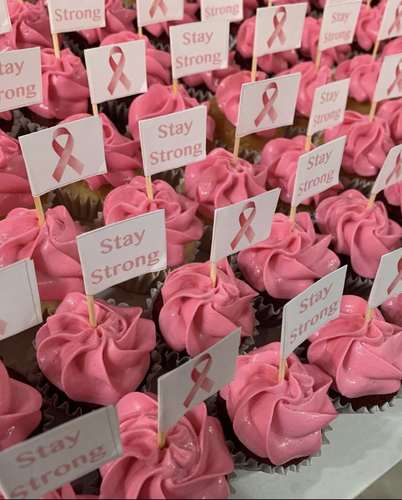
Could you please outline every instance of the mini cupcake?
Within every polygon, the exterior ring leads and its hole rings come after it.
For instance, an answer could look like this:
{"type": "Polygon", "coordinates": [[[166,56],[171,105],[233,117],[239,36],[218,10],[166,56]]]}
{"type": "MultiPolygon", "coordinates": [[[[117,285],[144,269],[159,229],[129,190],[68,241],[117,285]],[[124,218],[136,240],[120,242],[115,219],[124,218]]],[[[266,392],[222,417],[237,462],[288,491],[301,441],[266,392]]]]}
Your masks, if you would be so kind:
{"type": "Polygon", "coordinates": [[[296,216],[295,224],[285,215],[279,213],[275,214],[272,225],[271,233],[268,239],[240,252],[238,256],[238,264],[241,271],[246,280],[252,287],[260,292],[266,291],[273,299],[290,299],[301,293],[319,279],[338,268],[341,263],[335,253],[329,249],[332,237],[316,234],[311,217],[308,212],[299,212],[296,216]]]}
{"type": "MultiPolygon", "coordinates": [[[[298,135],[291,139],[283,138],[274,139],[268,142],[262,151],[260,165],[267,169],[267,189],[279,187],[281,189],[280,198],[287,206],[287,212],[291,204],[299,159],[301,155],[305,153],[306,136],[302,135],[298,135]]],[[[321,200],[342,190],[342,184],[337,185],[311,198],[306,198],[302,203],[307,206],[316,205],[321,200]]]]}
{"type": "Polygon", "coordinates": [[[48,48],[52,47],[52,41],[48,13],[43,0],[39,0],[34,4],[17,0],[8,0],[8,7],[12,26],[12,30],[8,33],[0,35],[0,52],[7,50],[14,50],[35,47],[48,48]]]}
{"type": "Polygon", "coordinates": [[[378,5],[372,6],[368,5],[365,3],[362,4],[356,27],[356,40],[360,48],[367,52],[372,50],[377,39],[381,23],[385,8],[386,1],[381,1],[378,5]]]}
{"type": "Polygon", "coordinates": [[[321,233],[332,235],[334,247],[337,253],[345,255],[349,257],[354,272],[361,277],[373,279],[376,274],[382,255],[401,247],[402,229],[400,225],[389,219],[385,206],[382,202],[375,202],[373,206],[369,206],[369,201],[363,194],[356,190],[347,190],[340,194],[323,200],[318,206],[316,212],[316,219],[321,233]]]}
{"type": "Polygon", "coordinates": [[[395,144],[400,144],[402,141],[402,99],[394,99],[392,100],[386,100],[382,102],[378,108],[377,116],[387,122],[389,126],[390,130],[391,138],[395,144]]]}
{"type": "Polygon", "coordinates": [[[381,306],[381,311],[384,316],[388,322],[395,324],[402,328],[402,294],[392,297],[385,302],[381,306]]]}
{"type": "Polygon", "coordinates": [[[213,220],[214,210],[246,199],[265,192],[266,174],[265,169],[257,167],[242,159],[235,159],[233,154],[221,148],[216,148],[209,153],[205,159],[187,166],[185,170],[184,179],[185,194],[198,204],[200,214],[209,221],[213,220]]]}
{"type": "Polygon", "coordinates": [[[147,196],[145,178],[141,176],[137,176],[128,184],[117,188],[110,192],[105,200],[103,212],[105,224],[110,224],[161,209],[165,209],[165,217],[167,241],[167,263],[169,267],[179,266],[194,259],[198,242],[202,236],[203,228],[201,221],[195,216],[198,208],[197,203],[178,193],[165,181],[157,180],[153,182],[153,200],[149,200],[147,196]]]}
{"type": "MultiPolygon", "coordinates": [[[[242,69],[251,69],[253,53],[255,33],[256,18],[255,16],[245,20],[241,25],[237,34],[237,42],[236,49],[242,60],[242,69]]],[[[289,50],[273,54],[269,54],[258,58],[258,65],[261,70],[270,74],[277,74],[297,64],[299,60],[296,50],[289,50]]]]}
{"type": "Polygon", "coordinates": [[[254,334],[255,320],[252,303],[257,294],[245,283],[236,278],[226,259],[220,263],[217,270],[217,280],[215,288],[211,283],[209,262],[188,264],[177,269],[169,274],[162,288],[161,293],[163,304],[159,316],[159,326],[162,334],[169,347],[177,352],[186,352],[193,357],[212,346],[241,326],[241,337],[250,337],[254,334]]]}
{"type": "Polygon", "coordinates": [[[53,309],[55,303],[62,301],[69,292],[83,292],[83,283],[80,263],[76,241],[76,237],[83,232],[83,228],[73,221],[64,206],[49,209],[46,213],[46,223],[40,228],[36,211],[20,208],[12,210],[5,219],[0,221],[0,234],[2,235],[0,243],[0,268],[9,265],[23,259],[33,259],[38,280],[40,298],[46,308],[53,309]]]}
{"type": "Polygon", "coordinates": [[[333,388],[340,397],[340,401],[342,405],[350,404],[355,411],[366,407],[381,406],[392,400],[401,387],[402,373],[402,330],[395,325],[386,322],[377,308],[371,321],[367,321],[366,316],[368,304],[364,299],[351,295],[342,297],[340,316],[323,327],[310,337],[311,344],[308,350],[308,358],[310,363],[318,366],[333,379],[333,388]]]}
{"type": "MultiPolygon", "coordinates": [[[[59,202],[66,206],[72,216],[76,219],[87,222],[91,222],[95,220],[102,208],[105,197],[112,188],[129,183],[141,170],[142,162],[140,144],[131,138],[121,135],[115,126],[105,114],[100,112],[99,116],[102,122],[107,173],[65,186],[57,190],[56,194],[59,202]]],[[[90,114],[76,114],[61,122],[66,123],[81,119],[90,117],[90,114]]]]}
{"type": "Polygon", "coordinates": [[[87,302],[85,295],[78,293],[71,293],[66,296],[54,315],[49,317],[45,325],[40,328],[36,336],[37,359],[39,367],[48,380],[73,400],[105,406],[115,404],[123,396],[139,387],[150,367],[150,353],[156,346],[155,326],[152,321],[141,318],[142,309],[138,307],[114,307],[100,300],[95,301],[95,310],[97,325],[94,329],[89,325],[87,302]],[[79,381],[84,379],[86,383],[81,385],[79,381]]]}
{"type": "Polygon", "coordinates": [[[29,106],[29,116],[34,121],[44,126],[54,126],[60,121],[74,114],[84,113],[88,112],[89,92],[87,76],[85,68],[81,60],[68,49],[62,49],[60,59],[56,58],[53,49],[43,49],[41,52],[43,99],[42,103],[29,106]]]}
{"type": "Polygon", "coordinates": [[[294,354],[290,355],[287,361],[287,369],[284,381],[278,382],[278,371],[280,355],[280,343],[272,343],[238,358],[234,380],[219,393],[225,401],[227,412],[231,420],[236,441],[234,450],[244,458],[238,465],[243,468],[247,468],[247,463],[250,459],[260,464],[261,470],[266,470],[264,464],[287,467],[319,453],[323,442],[322,431],[336,418],[337,413],[327,393],[331,383],[331,378],[318,368],[307,364],[302,364],[294,354]]]}
{"type": "Polygon", "coordinates": [[[335,127],[325,131],[325,143],[342,136],[347,136],[347,139],[342,162],[342,167],[345,174],[344,179],[344,184],[348,187],[356,186],[363,190],[371,189],[372,181],[382,167],[387,155],[389,151],[394,145],[388,123],[381,118],[376,116],[370,121],[369,117],[353,111],[346,111],[343,123],[335,127]],[[371,178],[367,183],[364,178],[371,178]]]}
{"type": "Polygon", "coordinates": [[[18,207],[29,208],[33,206],[33,199],[31,193],[24,162],[19,145],[18,141],[12,138],[0,129],[0,218],[4,217],[13,209],[18,207]]]}
{"type": "Polygon", "coordinates": [[[156,398],[149,394],[131,393],[122,398],[116,406],[120,423],[120,434],[124,452],[123,456],[107,464],[101,468],[102,479],[100,499],[138,499],[142,498],[155,499],[187,499],[208,498],[225,499],[229,497],[229,487],[226,477],[233,472],[234,465],[225,444],[221,425],[217,419],[208,416],[206,407],[203,403],[191,410],[170,429],[166,437],[166,445],[162,450],[158,448],[158,407],[156,398]]]}
{"type": "Polygon", "coordinates": [[[41,413],[42,399],[39,393],[31,387],[14,379],[10,378],[3,363],[0,360],[0,451],[12,446],[26,439],[39,425],[42,417],[41,413]]]}
{"type": "Polygon", "coordinates": [[[378,60],[374,60],[371,55],[358,55],[341,63],[337,68],[335,74],[335,80],[341,80],[350,78],[349,96],[348,103],[348,108],[363,114],[369,113],[380,71],[381,64],[378,60]]]}

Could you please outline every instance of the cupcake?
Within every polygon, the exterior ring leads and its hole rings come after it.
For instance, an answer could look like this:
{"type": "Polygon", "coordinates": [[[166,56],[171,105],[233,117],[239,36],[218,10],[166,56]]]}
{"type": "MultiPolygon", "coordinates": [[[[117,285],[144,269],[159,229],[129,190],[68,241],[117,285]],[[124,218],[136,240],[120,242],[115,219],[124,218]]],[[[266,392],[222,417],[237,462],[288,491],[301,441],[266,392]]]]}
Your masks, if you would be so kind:
{"type": "Polygon", "coordinates": [[[76,237],[83,232],[83,228],[73,221],[64,206],[49,209],[46,213],[46,223],[40,228],[36,211],[22,208],[18,208],[11,211],[6,218],[0,221],[0,234],[2,235],[0,243],[0,268],[9,265],[23,259],[33,259],[38,280],[39,290],[41,300],[47,307],[52,308],[55,302],[61,302],[69,292],[83,292],[83,283],[80,263],[76,241],[76,237]]]}
{"type": "Polygon", "coordinates": [[[12,446],[26,439],[39,425],[42,417],[41,414],[42,398],[36,390],[26,384],[10,378],[3,363],[0,360],[0,451],[12,446]]]}
{"type": "Polygon", "coordinates": [[[184,186],[186,195],[198,204],[200,214],[210,222],[214,220],[214,210],[249,198],[265,192],[266,174],[265,169],[257,167],[242,159],[235,159],[233,154],[221,148],[216,148],[209,153],[205,159],[187,166],[184,175],[184,186]]]}
{"type": "Polygon", "coordinates": [[[310,363],[316,365],[332,377],[333,381],[332,387],[340,397],[341,405],[350,404],[355,411],[366,407],[381,406],[392,399],[400,389],[402,377],[402,331],[400,327],[386,322],[377,308],[371,321],[367,321],[366,316],[368,304],[364,299],[351,295],[346,295],[342,299],[340,316],[323,327],[310,337],[311,344],[308,350],[308,358],[310,363]]]}
{"type": "Polygon", "coordinates": [[[369,117],[353,111],[346,111],[344,117],[343,123],[333,128],[326,130],[324,135],[326,143],[339,137],[347,135],[347,139],[343,157],[342,166],[345,176],[346,185],[361,187],[362,190],[367,189],[365,182],[365,178],[370,178],[368,183],[368,190],[371,189],[372,181],[382,167],[389,151],[394,145],[388,123],[381,118],[376,116],[370,121],[369,117]]]}
{"type": "Polygon", "coordinates": [[[229,264],[225,260],[218,264],[216,287],[211,283],[209,262],[188,264],[177,269],[169,274],[162,288],[161,293],[163,304],[159,316],[159,326],[163,337],[170,348],[177,352],[186,352],[193,357],[214,345],[240,326],[242,337],[250,337],[254,334],[255,319],[252,303],[257,294],[245,283],[236,278],[229,264]]]}
{"type": "Polygon", "coordinates": [[[318,280],[339,267],[340,261],[334,252],[329,249],[332,237],[316,234],[311,217],[308,212],[299,212],[296,216],[295,225],[286,215],[278,213],[274,216],[270,235],[268,239],[240,252],[238,256],[238,265],[246,281],[256,290],[260,292],[266,291],[272,298],[288,300],[298,295],[318,280]]]}
{"type": "Polygon", "coordinates": [[[37,359],[40,369],[50,382],[65,393],[71,400],[100,405],[113,405],[126,394],[137,389],[145,377],[150,366],[150,353],[156,346],[155,326],[152,321],[141,318],[142,309],[138,307],[114,307],[101,300],[95,301],[95,310],[97,325],[94,329],[89,323],[86,296],[80,293],[71,293],[66,296],[53,315],[48,318],[46,324],[39,329],[36,336],[37,359]],[[79,381],[84,379],[86,383],[81,385],[79,381]]]}
{"type": "MultiPolygon", "coordinates": [[[[336,81],[350,78],[348,108],[363,114],[369,113],[380,71],[381,63],[373,59],[372,55],[358,55],[341,63],[336,69],[335,76],[336,81]]],[[[365,5],[363,8],[367,8],[365,5]]]]}
{"type": "MultiPolygon", "coordinates": [[[[283,138],[278,138],[268,142],[262,151],[260,164],[266,169],[267,177],[267,189],[275,188],[279,187],[281,189],[280,196],[281,201],[287,205],[288,211],[292,201],[299,159],[301,155],[305,153],[306,136],[302,135],[298,135],[291,139],[283,138]]],[[[307,206],[316,205],[321,200],[340,191],[342,187],[341,183],[311,198],[307,198],[302,203],[307,206]]]]}
{"type": "Polygon", "coordinates": [[[378,108],[376,115],[380,118],[387,122],[389,127],[392,140],[396,144],[400,144],[402,141],[402,99],[394,99],[392,100],[386,100],[382,102],[378,108]]]}
{"type": "Polygon", "coordinates": [[[105,224],[110,224],[161,209],[165,210],[166,235],[167,243],[167,263],[169,267],[179,266],[194,259],[197,248],[197,243],[201,238],[203,231],[202,223],[196,216],[198,204],[186,197],[178,193],[165,181],[157,180],[152,183],[153,189],[153,200],[149,200],[147,196],[145,178],[141,176],[137,176],[128,184],[117,188],[110,192],[106,198],[104,204],[103,212],[105,224]]]}
{"type": "MultiPolygon", "coordinates": [[[[66,206],[72,216],[76,219],[84,221],[93,221],[102,209],[103,202],[107,194],[112,188],[129,183],[141,170],[142,162],[140,144],[131,138],[122,135],[108,117],[101,112],[99,116],[102,122],[107,174],[91,177],[85,180],[70,184],[57,190],[56,194],[59,202],[66,206]]],[[[81,119],[91,117],[89,114],[72,115],[61,123],[66,123],[81,119]]]]}
{"type": "Polygon", "coordinates": [[[35,4],[18,0],[8,0],[8,7],[12,26],[12,30],[6,34],[0,35],[0,52],[7,50],[14,50],[35,47],[48,48],[52,47],[52,41],[48,13],[44,0],[38,0],[35,4]]]}
{"type": "Polygon", "coordinates": [[[233,431],[235,438],[235,450],[243,459],[239,466],[245,468],[249,459],[255,459],[263,471],[265,464],[285,467],[299,463],[304,459],[319,453],[323,442],[322,431],[336,418],[337,413],[327,393],[331,383],[331,378],[318,368],[307,364],[302,364],[294,354],[290,355],[287,361],[287,369],[284,381],[278,382],[278,370],[280,355],[280,343],[272,343],[261,348],[256,349],[249,354],[238,357],[234,380],[219,393],[226,403],[226,409],[233,426],[233,431]]]}
{"type": "Polygon", "coordinates": [[[225,499],[229,497],[229,487],[226,477],[233,472],[234,465],[225,444],[222,429],[218,420],[208,416],[206,407],[203,403],[191,410],[172,427],[167,434],[166,448],[158,449],[158,408],[156,400],[153,396],[141,393],[131,393],[122,398],[116,406],[120,423],[120,434],[124,452],[123,456],[101,467],[102,481],[100,495],[100,499],[138,499],[142,498],[155,499],[195,499],[199,498],[214,499],[225,499]]]}
{"type": "Polygon", "coordinates": [[[401,246],[402,228],[399,224],[389,219],[384,203],[377,201],[370,208],[369,201],[363,194],[356,190],[347,190],[340,194],[323,200],[318,206],[316,212],[316,219],[321,233],[332,235],[334,248],[337,253],[345,255],[349,257],[354,272],[361,277],[373,279],[377,272],[382,255],[397,249],[401,246]]]}
{"type": "Polygon", "coordinates": [[[4,217],[13,209],[18,207],[29,208],[33,206],[33,199],[31,193],[24,162],[19,145],[18,141],[12,138],[0,129],[0,218],[4,217]]]}

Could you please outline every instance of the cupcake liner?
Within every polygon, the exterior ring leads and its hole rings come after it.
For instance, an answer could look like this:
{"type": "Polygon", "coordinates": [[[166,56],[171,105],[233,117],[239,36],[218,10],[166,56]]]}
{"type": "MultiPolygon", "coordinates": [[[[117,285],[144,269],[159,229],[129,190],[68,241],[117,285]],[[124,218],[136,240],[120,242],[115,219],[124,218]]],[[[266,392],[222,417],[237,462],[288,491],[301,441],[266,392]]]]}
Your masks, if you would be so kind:
{"type": "MultiPolygon", "coordinates": [[[[81,190],[76,190],[75,184],[70,184],[70,185],[60,188],[56,191],[55,199],[58,204],[65,206],[74,220],[78,220],[82,223],[94,223],[98,216],[98,213],[102,210],[103,202],[102,196],[96,192],[92,192],[88,187],[88,192],[81,190]]],[[[83,186],[85,181],[82,181],[83,186]]]]}
{"type": "Polygon", "coordinates": [[[396,222],[400,225],[402,226],[402,210],[401,205],[393,205],[389,203],[388,202],[384,194],[384,190],[382,192],[378,194],[376,199],[384,204],[386,208],[389,218],[396,222]]]}
{"type": "Polygon", "coordinates": [[[355,189],[361,192],[366,196],[370,196],[371,191],[375,181],[375,177],[363,177],[355,175],[351,175],[347,173],[341,168],[340,178],[340,182],[344,185],[345,190],[350,189],[355,189]]]}
{"type": "Polygon", "coordinates": [[[356,295],[365,299],[368,300],[373,284],[374,280],[372,279],[359,276],[353,269],[350,258],[347,255],[338,255],[341,261],[341,266],[347,265],[348,267],[345,283],[344,294],[347,295],[356,295]]]}
{"type": "Polygon", "coordinates": [[[178,168],[156,174],[151,178],[154,180],[162,180],[166,182],[172,186],[176,191],[178,187],[184,183],[184,169],[182,168],[178,168]]]}
{"type": "Polygon", "coordinates": [[[210,101],[213,97],[214,95],[212,91],[205,85],[201,85],[194,87],[188,86],[190,85],[185,85],[185,87],[188,93],[191,97],[196,99],[200,104],[206,102],[210,101]]]}
{"type": "Polygon", "coordinates": [[[47,128],[33,121],[29,118],[25,116],[21,110],[13,110],[14,120],[13,125],[9,134],[16,139],[23,135],[33,133],[47,128]]]}
{"type": "Polygon", "coordinates": [[[68,33],[62,33],[62,39],[63,47],[70,49],[72,53],[80,58],[85,65],[85,60],[84,51],[89,48],[87,41],[76,32],[70,32],[68,33]]]}
{"type": "Polygon", "coordinates": [[[107,101],[99,105],[99,111],[107,116],[114,124],[122,135],[124,135],[127,133],[128,125],[129,109],[132,102],[134,98],[132,96],[124,98],[117,100],[107,101]]]}
{"type": "Polygon", "coordinates": [[[398,393],[393,396],[387,401],[383,402],[379,404],[375,403],[371,405],[355,407],[352,401],[344,397],[339,394],[333,392],[332,398],[335,407],[338,413],[347,414],[353,414],[357,413],[362,414],[375,414],[379,412],[384,412],[388,410],[394,406],[396,399],[402,399],[402,386],[398,393]]]}

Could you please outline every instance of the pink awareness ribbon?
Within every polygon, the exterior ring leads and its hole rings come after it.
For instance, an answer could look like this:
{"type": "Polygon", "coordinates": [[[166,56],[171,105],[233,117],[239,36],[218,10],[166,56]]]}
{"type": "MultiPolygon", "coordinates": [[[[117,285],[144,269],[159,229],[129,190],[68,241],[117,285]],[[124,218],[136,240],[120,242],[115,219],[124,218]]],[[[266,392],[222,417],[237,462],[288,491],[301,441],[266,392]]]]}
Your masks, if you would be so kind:
{"type": "Polygon", "coordinates": [[[235,237],[231,243],[232,251],[236,248],[244,236],[245,236],[251,244],[255,237],[255,233],[252,228],[252,224],[255,218],[256,214],[256,207],[255,202],[251,201],[244,206],[243,210],[239,216],[240,230],[235,237]],[[252,210],[248,217],[247,217],[245,212],[250,209],[252,210]]]}
{"type": "Polygon", "coordinates": [[[0,320],[0,338],[4,336],[6,329],[7,325],[6,321],[5,321],[1,319],[0,320]]]}
{"type": "Polygon", "coordinates": [[[129,91],[132,83],[129,79],[124,72],[124,69],[126,62],[125,54],[121,48],[116,46],[111,49],[109,56],[109,64],[113,72],[112,78],[107,88],[110,94],[113,95],[116,89],[119,82],[121,82],[128,92],[129,91]],[[114,58],[115,55],[120,55],[119,59],[117,63],[114,58]]]}
{"type": "Polygon", "coordinates": [[[267,42],[268,47],[271,48],[277,37],[282,45],[286,42],[286,35],[283,29],[287,19],[287,12],[285,7],[281,6],[276,11],[273,18],[274,31],[273,32],[268,39],[267,42]]]}
{"type": "Polygon", "coordinates": [[[395,16],[393,22],[388,31],[388,35],[392,35],[391,34],[394,30],[398,33],[401,29],[402,11],[402,0],[397,7],[395,11],[395,16]]]}
{"type": "Polygon", "coordinates": [[[277,113],[273,106],[278,95],[279,91],[277,83],[271,81],[266,88],[262,96],[263,108],[255,120],[255,126],[259,126],[263,120],[267,114],[273,123],[278,117],[277,113]],[[267,95],[270,90],[274,90],[271,96],[267,95]]]}
{"type": "Polygon", "coordinates": [[[398,63],[395,68],[395,78],[394,80],[387,90],[387,95],[390,95],[394,90],[396,86],[401,93],[402,91],[402,71],[401,67],[402,63],[402,58],[398,63]]]}
{"type": "Polygon", "coordinates": [[[150,17],[153,18],[158,8],[160,8],[160,9],[165,16],[167,13],[167,6],[164,0],[153,0],[153,2],[150,8],[149,13],[150,17]]]}
{"type": "Polygon", "coordinates": [[[54,171],[52,175],[54,179],[59,183],[64,173],[65,168],[69,165],[73,169],[79,174],[83,174],[82,173],[84,169],[84,165],[76,158],[72,154],[74,146],[74,140],[72,135],[67,128],[62,127],[54,131],[53,137],[52,146],[54,150],[59,157],[60,158],[54,171]],[[65,147],[61,146],[57,141],[58,137],[67,136],[67,141],[65,147]]]}
{"type": "Polygon", "coordinates": [[[390,285],[387,290],[388,295],[390,295],[395,289],[399,284],[402,279],[402,258],[401,258],[398,263],[397,267],[398,271],[398,274],[395,279],[394,279],[390,285]]]}
{"type": "Polygon", "coordinates": [[[199,360],[194,367],[191,374],[192,379],[195,384],[186,398],[183,404],[187,408],[189,408],[198,391],[202,389],[207,392],[211,392],[214,384],[214,381],[208,378],[208,373],[212,365],[212,358],[210,354],[206,352],[199,360]],[[204,364],[204,366],[201,372],[197,369],[204,364]]]}
{"type": "Polygon", "coordinates": [[[386,180],[386,186],[388,186],[388,184],[392,179],[393,177],[397,178],[401,175],[402,171],[402,151],[399,151],[399,152],[396,158],[394,167],[393,168],[386,180]]]}

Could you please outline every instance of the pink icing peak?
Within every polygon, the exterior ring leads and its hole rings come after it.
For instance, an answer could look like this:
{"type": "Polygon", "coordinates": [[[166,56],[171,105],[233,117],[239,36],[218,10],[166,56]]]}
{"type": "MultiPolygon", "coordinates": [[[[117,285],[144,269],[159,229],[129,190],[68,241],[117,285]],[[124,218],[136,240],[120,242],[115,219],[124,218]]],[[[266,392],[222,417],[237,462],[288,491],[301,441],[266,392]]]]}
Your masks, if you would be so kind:
{"type": "Polygon", "coordinates": [[[146,192],[145,177],[137,176],[128,184],[117,188],[110,192],[106,198],[103,211],[106,225],[156,210],[165,209],[165,214],[167,237],[167,258],[169,266],[176,266],[185,263],[185,248],[187,244],[200,240],[203,233],[203,227],[201,222],[196,216],[198,204],[177,192],[167,183],[161,180],[153,181],[154,200],[150,201],[147,196],[146,192]]]}
{"type": "MultiPolygon", "coordinates": [[[[300,50],[302,55],[315,61],[317,56],[319,38],[321,27],[321,20],[313,17],[307,16],[305,20],[304,28],[300,50]]],[[[347,44],[343,44],[323,51],[321,58],[321,66],[323,65],[331,67],[334,65],[338,64],[344,60],[349,56],[351,50],[351,46],[347,44]]]]}
{"type": "Polygon", "coordinates": [[[222,261],[218,267],[216,287],[212,287],[210,276],[210,266],[209,262],[189,264],[179,268],[169,274],[162,289],[163,305],[159,318],[159,324],[162,335],[172,349],[179,352],[186,351],[190,356],[194,356],[207,349],[240,326],[242,330],[242,336],[252,336],[254,329],[255,321],[252,302],[257,294],[245,283],[236,278],[227,261],[222,261]]]}
{"type": "MultiPolygon", "coordinates": [[[[86,182],[92,190],[96,190],[105,185],[110,185],[114,187],[129,183],[135,176],[138,169],[142,167],[142,161],[140,148],[140,144],[132,139],[125,136],[121,135],[111,120],[105,114],[99,113],[103,126],[103,131],[106,161],[108,172],[104,175],[97,176],[86,179],[86,182]]],[[[77,120],[92,116],[88,114],[79,114],[68,117],[63,123],[77,120]]]]}
{"type": "Polygon", "coordinates": [[[22,2],[18,0],[8,0],[9,11],[12,24],[12,31],[0,36],[0,51],[22,49],[39,46],[44,48],[53,46],[52,45],[48,13],[43,0],[39,0],[35,5],[29,2],[22,2]]]}
{"type": "Polygon", "coordinates": [[[229,488],[226,478],[234,469],[233,461],[226,447],[221,426],[218,420],[207,415],[207,410],[205,404],[200,404],[185,415],[167,433],[166,447],[161,451],[157,445],[157,417],[158,409],[156,399],[153,395],[141,393],[130,393],[121,399],[116,406],[120,423],[120,432],[124,453],[122,457],[103,466],[101,472],[103,478],[100,499],[117,498],[181,499],[185,498],[226,499],[229,495],[229,488]]]}
{"type": "Polygon", "coordinates": [[[30,435],[40,423],[41,419],[42,396],[36,390],[29,386],[14,379],[10,378],[3,363],[0,360],[0,451],[1,451],[22,441],[30,435]]]}
{"type": "Polygon", "coordinates": [[[169,30],[170,26],[189,23],[199,21],[197,14],[199,7],[199,0],[195,0],[191,2],[187,0],[184,0],[184,15],[183,19],[175,21],[157,23],[149,25],[144,28],[152,35],[157,38],[161,37],[163,35],[169,35],[169,30]]]}
{"type": "MultiPolygon", "coordinates": [[[[261,159],[261,165],[267,169],[267,183],[269,188],[281,188],[280,199],[286,203],[290,204],[292,200],[297,169],[300,156],[305,153],[306,136],[300,135],[291,139],[283,138],[277,138],[272,140],[267,143],[262,152],[261,159]]],[[[303,201],[304,205],[316,204],[322,199],[332,194],[335,194],[344,187],[340,184],[312,198],[308,198],[303,201]]]]}
{"type": "Polygon", "coordinates": [[[0,217],[6,216],[8,212],[17,207],[29,208],[33,206],[33,201],[28,181],[24,162],[19,145],[18,141],[9,136],[0,129],[0,217]]]}
{"type": "Polygon", "coordinates": [[[83,232],[83,228],[73,221],[66,209],[61,205],[46,211],[46,224],[39,228],[36,211],[20,208],[12,210],[5,219],[0,221],[0,267],[6,266],[26,258],[33,258],[38,279],[40,296],[43,301],[56,300],[62,300],[66,294],[72,291],[83,292],[83,283],[80,263],[76,241],[76,237],[83,232]]]}
{"type": "Polygon", "coordinates": [[[284,75],[288,74],[301,73],[301,78],[296,108],[298,113],[303,116],[310,116],[312,104],[316,88],[326,84],[330,82],[332,78],[331,68],[324,64],[317,70],[314,63],[310,61],[297,64],[289,70],[280,73],[284,75]]]}
{"type": "MultiPolygon", "coordinates": [[[[154,84],[149,88],[148,92],[137,97],[130,106],[129,115],[129,129],[131,134],[136,141],[139,141],[139,121],[145,119],[152,118],[192,108],[199,105],[196,99],[192,98],[187,92],[183,86],[180,86],[178,92],[174,95],[172,87],[159,84],[154,84]]],[[[208,116],[207,129],[207,138],[212,141],[214,134],[215,124],[212,119],[208,116]]]]}
{"type": "Polygon", "coordinates": [[[168,53],[153,47],[149,40],[145,35],[141,35],[128,31],[124,31],[110,35],[103,39],[100,46],[108,45],[112,45],[132,41],[145,40],[146,48],[146,61],[148,85],[150,86],[156,83],[159,83],[163,85],[167,85],[171,83],[171,58],[168,53]]]}
{"type": "Polygon", "coordinates": [[[28,107],[36,114],[47,119],[55,119],[62,120],[73,114],[86,113],[88,108],[89,91],[86,70],[79,57],[75,56],[69,49],[62,49],[60,59],[56,58],[53,49],[43,49],[41,53],[43,96],[43,103],[28,107]]]}
{"type": "Polygon", "coordinates": [[[106,37],[112,34],[121,32],[122,31],[133,31],[133,20],[135,19],[136,15],[134,10],[125,8],[123,4],[123,0],[105,0],[105,10],[106,26],[107,27],[80,31],[80,34],[85,38],[89,45],[95,45],[100,42],[106,37]]]}
{"type": "Polygon", "coordinates": [[[394,100],[383,101],[380,105],[377,112],[377,116],[387,122],[389,126],[392,139],[397,144],[402,143],[402,99],[392,99],[394,100]]]}
{"type": "Polygon", "coordinates": [[[340,316],[326,325],[310,337],[311,344],[308,351],[308,356],[310,363],[317,365],[332,377],[334,388],[343,395],[349,398],[354,398],[372,395],[391,394],[400,390],[402,375],[402,332],[400,328],[385,321],[379,310],[375,310],[373,319],[369,322],[364,318],[369,304],[365,300],[359,297],[350,295],[342,298],[340,316]]]}
{"type": "MultiPolygon", "coordinates": [[[[298,63],[298,57],[295,50],[287,50],[289,51],[280,52],[275,54],[271,54],[258,58],[258,65],[264,72],[276,74],[281,72],[298,63]]],[[[253,55],[253,51],[255,31],[256,17],[254,16],[244,21],[241,25],[237,34],[237,49],[241,56],[247,59],[251,59],[253,55]]]]}
{"type": "MultiPolygon", "coordinates": [[[[350,78],[349,96],[359,102],[371,102],[373,99],[375,89],[379,75],[381,64],[378,60],[374,60],[371,55],[359,55],[343,62],[337,67],[335,75],[335,80],[340,80],[350,78]]],[[[367,8],[365,5],[361,8],[367,8]]]]}
{"type": "Polygon", "coordinates": [[[296,459],[314,455],[320,450],[322,443],[322,430],[336,418],[337,413],[327,393],[332,380],[317,367],[301,363],[293,353],[288,359],[288,368],[284,382],[278,383],[278,368],[280,353],[280,343],[271,343],[238,358],[234,380],[220,392],[225,401],[228,413],[233,423],[233,429],[239,439],[251,452],[260,457],[267,458],[273,465],[282,465],[296,459]]]}
{"type": "Polygon", "coordinates": [[[39,330],[36,337],[37,359],[41,370],[50,381],[74,400],[101,405],[115,404],[121,397],[138,387],[143,380],[150,366],[150,353],[156,346],[155,324],[151,321],[141,318],[142,309],[138,307],[115,307],[97,299],[95,305],[95,311],[97,324],[96,328],[92,328],[89,323],[86,296],[80,293],[69,293],[59,306],[55,314],[49,317],[46,324],[39,330]],[[79,380],[85,380],[86,384],[81,384],[79,380]]]}
{"type": "Polygon", "coordinates": [[[268,239],[245,250],[240,252],[238,256],[238,264],[246,280],[258,291],[267,291],[272,297],[280,299],[291,299],[306,289],[318,279],[337,269],[340,264],[339,258],[328,248],[331,241],[331,237],[316,234],[312,220],[308,212],[298,212],[295,227],[286,215],[279,213],[275,214],[270,235],[268,239]]]}
{"type": "Polygon", "coordinates": [[[382,312],[385,317],[387,321],[399,326],[402,327],[402,294],[392,297],[385,302],[381,307],[382,312]]]}
{"type": "Polygon", "coordinates": [[[356,190],[347,190],[337,196],[330,197],[322,201],[318,206],[316,212],[316,219],[321,232],[332,235],[336,252],[349,256],[354,270],[358,275],[369,278],[374,278],[377,271],[381,256],[400,247],[402,235],[402,227],[388,218],[386,208],[382,202],[375,202],[372,208],[368,207],[368,200],[363,194],[356,190]]]}
{"type": "Polygon", "coordinates": [[[233,154],[221,148],[216,148],[207,155],[206,159],[187,166],[184,174],[185,189],[187,196],[198,203],[200,212],[205,216],[212,220],[215,208],[220,208],[256,195],[265,192],[266,174],[264,169],[257,167],[242,159],[235,159],[233,154]]]}
{"type": "Polygon", "coordinates": [[[345,111],[344,122],[336,127],[325,130],[325,143],[337,138],[346,135],[347,139],[342,165],[344,170],[351,174],[356,174],[365,177],[369,177],[377,175],[382,166],[389,151],[394,145],[388,124],[385,120],[377,116],[371,121],[368,116],[352,111],[345,111]]]}

